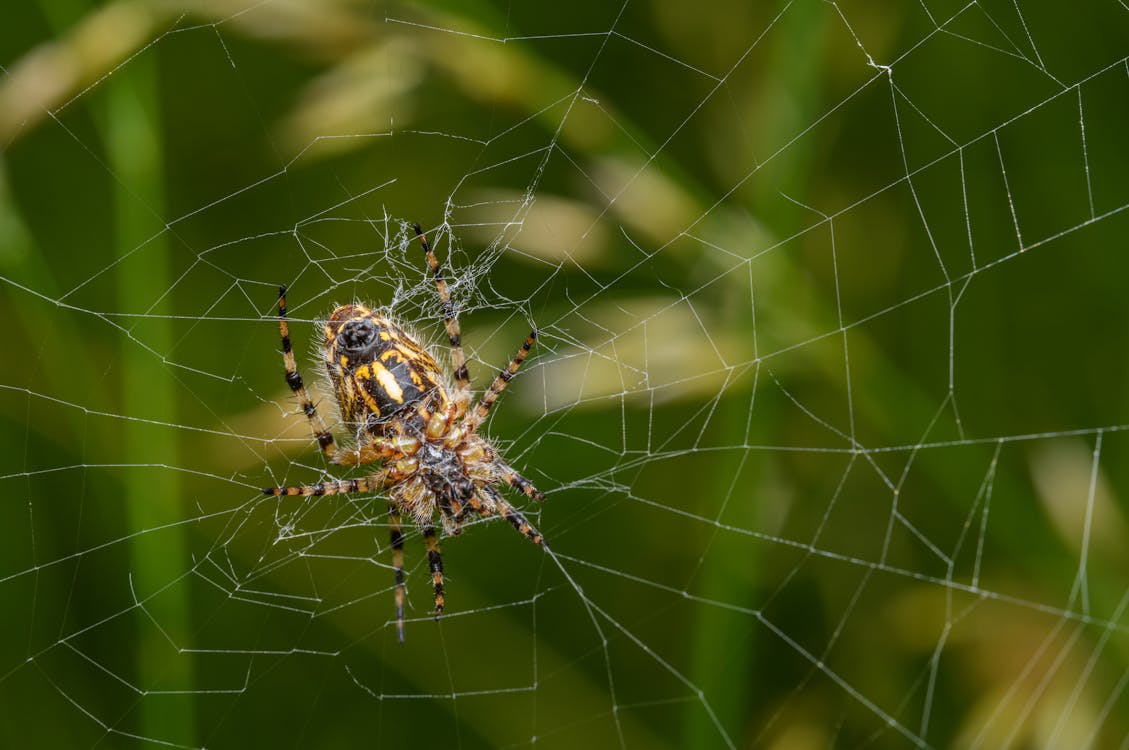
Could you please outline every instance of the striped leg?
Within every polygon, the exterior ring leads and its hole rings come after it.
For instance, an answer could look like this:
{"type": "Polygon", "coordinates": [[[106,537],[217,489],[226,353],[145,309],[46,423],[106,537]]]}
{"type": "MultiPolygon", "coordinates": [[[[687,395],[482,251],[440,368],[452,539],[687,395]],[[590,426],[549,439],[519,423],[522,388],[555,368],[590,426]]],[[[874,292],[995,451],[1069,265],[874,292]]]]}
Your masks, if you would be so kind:
{"type": "Polygon", "coordinates": [[[337,480],[309,485],[304,485],[289,487],[269,487],[262,490],[265,495],[272,496],[325,496],[330,495],[363,493],[378,490],[387,484],[389,473],[386,469],[364,478],[345,480],[337,480]]]}
{"type": "Polygon", "coordinates": [[[395,577],[395,603],[397,636],[400,643],[405,642],[404,610],[405,602],[405,580],[403,562],[403,543],[404,539],[401,527],[401,521],[399,512],[395,505],[389,503],[389,521],[393,562],[395,577]]]}
{"type": "Polygon", "coordinates": [[[291,345],[288,328],[286,302],[286,286],[279,286],[278,312],[281,340],[281,349],[283,356],[286,382],[296,397],[309,422],[313,433],[326,459],[332,461],[336,450],[334,438],[323,421],[304,386],[302,378],[298,371],[291,345]]]}
{"type": "Polygon", "coordinates": [[[449,290],[436,257],[420,226],[416,223],[413,228],[425,253],[428,265],[435,281],[441,302],[441,308],[450,345],[452,366],[457,387],[452,397],[456,405],[458,417],[464,415],[470,403],[470,379],[461,343],[461,331],[450,297],[449,290]]]}
{"type": "Polygon", "coordinates": [[[431,571],[435,595],[435,616],[438,621],[444,610],[444,589],[443,566],[435,529],[429,526],[423,529],[423,533],[427,545],[429,566],[431,571]]]}
{"type": "Polygon", "coordinates": [[[539,501],[544,501],[544,494],[534,486],[532,482],[521,475],[517,471],[505,464],[501,464],[502,478],[507,484],[532,499],[539,501]]]}
{"type": "Polygon", "coordinates": [[[507,367],[502,369],[494,380],[490,388],[483,396],[481,400],[476,406],[474,412],[466,421],[470,429],[476,429],[486,417],[491,407],[499,395],[506,387],[524,361],[537,338],[538,332],[534,328],[516,353],[507,367]]]}
{"type": "Polygon", "coordinates": [[[488,484],[484,489],[490,496],[498,510],[516,530],[531,541],[539,546],[547,548],[547,544],[539,531],[528,522],[521,512],[512,507],[498,491],[488,484]]]}

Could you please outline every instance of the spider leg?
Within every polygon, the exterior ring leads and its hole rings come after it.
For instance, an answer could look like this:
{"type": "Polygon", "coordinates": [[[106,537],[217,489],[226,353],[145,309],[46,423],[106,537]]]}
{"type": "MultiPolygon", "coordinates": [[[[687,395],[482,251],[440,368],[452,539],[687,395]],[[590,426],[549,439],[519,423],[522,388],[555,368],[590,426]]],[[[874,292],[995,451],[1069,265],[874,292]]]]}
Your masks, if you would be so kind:
{"type": "Polygon", "coordinates": [[[389,522],[395,580],[395,603],[397,636],[400,643],[405,643],[404,607],[405,601],[405,580],[403,562],[403,543],[404,539],[401,527],[401,520],[399,512],[395,505],[390,502],[389,507],[389,522]]]}
{"type": "Polygon", "coordinates": [[[302,378],[298,371],[289,336],[286,303],[286,286],[279,286],[278,314],[281,339],[281,349],[283,356],[286,382],[298,400],[299,404],[310,423],[311,429],[326,459],[332,461],[335,453],[335,441],[327,426],[318,413],[316,408],[304,386],[302,378]]]}
{"type": "Polygon", "coordinates": [[[462,501],[452,494],[446,505],[440,507],[441,516],[446,533],[452,536],[456,536],[462,533],[462,525],[467,508],[462,501]]]}
{"type": "Polygon", "coordinates": [[[511,506],[495,488],[486,484],[483,488],[495,505],[499,514],[503,515],[510,524],[521,534],[537,545],[547,549],[548,546],[540,532],[528,522],[521,512],[511,506]]]}
{"type": "Polygon", "coordinates": [[[541,491],[537,489],[531,481],[524,477],[511,467],[503,463],[500,463],[502,480],[507,484],[528,497],[535,500],[540,501],[544,501],[544,495],[541,491]]]}
{"type": "Polygon", "coordinates": [[[309,485],[303,485],[288,487],[269,487],[262,490],[265,495],[272,496],[321,496],[341,494],[353,494],[374,491],[387,485],[390,474],[389,470],[383,470],[375,474],[363,478],[344,480],[337,480],[309,485]]]}
{"type": "Polygon", "coordinates": [[[423,534],[427,545],[429,566],[431,571],[435,595],[435,616],[437,621],[444,611],[444,584],[442,559],[434,527],[428,526],[423,529],[423,534]]]}
{"type": "Polygon", "coordinates": [[[462,416],[466,411],[470,401],[470,379],[461,343],[461,331],[446,281],[443,277],[440,265],[420,226],[416,223],[413,228],[425,253],[429,268],[434,278],[441,301],[441,309],[451,349],[451,358],[456,384],[456,388],[453,398],[456,405],[458,416],[462,416]]]}
{"type": "Polygon", "coordinates": [[[509,364],[499,372],[488,390],[476,406],[473,414],[465,419],[468,425],[472,430],[482,423],[496,399],[505,388],[516,373],[532,347],[538,335],[537,329],[533,329],[528,336],[523,344],[517,351],[509,364]]]}
{"type": "Polygon", "coordinates": [[[418,450],[421,444],[419,438],[407,435],[394,435],[390,437],[377,437],[363,443],[352,450],[344,450],[338,453],[332,460],[332,464],[349,467],[366,464],[378,461],[383,462],[414,455],[418,450]]]}
{"type": "Polygon", "coordinates": [[[458,414],[458,406],[454,400],[450,402],[445,410],[441,410],[438,404],[430,408],[426,399],[417,411],[425,427],[425,432],[428,438],[435,440],[442,438],[448,434],[450,426],[458,414]]]}

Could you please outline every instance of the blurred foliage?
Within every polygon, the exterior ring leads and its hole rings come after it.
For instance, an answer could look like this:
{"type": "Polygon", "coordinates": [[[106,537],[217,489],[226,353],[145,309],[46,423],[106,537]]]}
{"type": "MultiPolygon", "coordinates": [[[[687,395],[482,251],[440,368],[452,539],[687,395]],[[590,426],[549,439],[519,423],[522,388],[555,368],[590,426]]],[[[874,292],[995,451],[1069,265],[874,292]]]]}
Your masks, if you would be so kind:
{"type": "Polygon", "coordinates": [[[4,9],[0,43],[0,309],[10,323],[0,401],[4,501],[0,505],[0,746],[129,747],[161,743],[198,747],[509,746],[758,747],[1115,746],[1129,734],[1126,526],[1126,237],[1129,16],[1117,3],[1070,13],[1058,4],[956,3],[575,3],[145,0],[45,0],[4,9]],[[429,341],[442,341],[439,309],[406,222],[428,226],[448,264],[477,384],[504,362],[532,320],[543,342],[488,426],[512,462],[550,493],[535,515],[561,566],[495,523],[445,543],[450,614],[433,625],[418,533],[409,540],[413,613],[405,646],[394,643],[384,511],[380,500],[268,504],[257,487],[315,481],[325,470],[282,381],[273,308],[278,283],[289,284],[300,364],[312,370],[316,318],[353,297],[390,305],[429,341]]]}

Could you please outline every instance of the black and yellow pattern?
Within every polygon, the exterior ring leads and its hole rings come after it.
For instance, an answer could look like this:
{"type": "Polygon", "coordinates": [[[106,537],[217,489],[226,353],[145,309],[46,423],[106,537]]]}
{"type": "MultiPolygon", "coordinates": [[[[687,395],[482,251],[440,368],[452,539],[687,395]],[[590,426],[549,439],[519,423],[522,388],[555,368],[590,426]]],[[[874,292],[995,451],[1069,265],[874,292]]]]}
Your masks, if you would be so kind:
{"type": "Polygon", "coordinates": [[[286,381],[296,398],[327,461],[345,467],[379,462],[379,470],[364,478],[264,490],[270,496],[319,496],[387,490],[395,585],[396,630],[401,643],[404,639],[405,583],[404,579],[402,515],[407,515],[422,530],[427,547],[437,619],[445,607],[443,566],[434,520],[437,512],[448,534],[457,534],[469,516],[501,516],[535,544],[546,546],[542,535],[498,492],[497,485],[504,484],[537,501],[545,495],[504,461],[493,446],[477,430],[530,351],[538,335],[534,329],[506,367],[502,369],[474,409],[470,411],[471,383],[462,346],[458,319],[443,272],[419,225],[414,227],[437,288],[451,352],[455,386],[450,388],[436,360],[391,317],[363,305],[351,304],[335,308],[324,326],[323,360],[343,421],[353,429],[359,440],[354,450],[338,451],[336,443],[305,388],[290,345],[284,286],[279,291],[279,320],[286,381]]]}
{"type": "Polygon", "coordinates": [[[402,411],[428,397],[436,400],[440,408],[445,408],[450,399],[443,383],[443,376],[435,360],[393,320],[362,305],[345,305],[334,310],[326,324],[324,354],[326,368],[345,422],[361,425],[367,421],[386,422],[402,411]]]}

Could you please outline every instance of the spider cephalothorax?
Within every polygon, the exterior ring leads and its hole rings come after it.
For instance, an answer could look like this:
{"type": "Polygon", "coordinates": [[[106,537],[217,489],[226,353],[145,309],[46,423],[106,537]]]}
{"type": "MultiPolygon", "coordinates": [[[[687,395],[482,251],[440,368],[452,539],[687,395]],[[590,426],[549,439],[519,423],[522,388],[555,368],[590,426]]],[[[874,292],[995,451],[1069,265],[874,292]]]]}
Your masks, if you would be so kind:
{"type": "Polygon", "coordinates": [[[519,368],[537,337],[534,329],[506,368],[502,369],[479,403],[470,411],[470,380],[461,346],[459,326],[440,267],[419,226],[414,227],[438,289],[450,345],[455,387],[451,389],[435,359],[393,319],[358,303],[335,308],[324,326],[323,359],[344,422],[354,430],[358,441],[351,451],[338,451],[334,439],[306,391],[291,350],[285,304],[285,288],[280,288],[279,319],[287,384],[296,395],[326,458],[335,465],[353,466],[379,462],[380,468],[368,477],[285,488],[266,488],[266,495],[323,495],[387,490],[396,585],[397,637],[404,638],[404,586],[401,514],[407,514],[421,529],[426,541],[435,594],[436,617],[444,611],[443,570],[434,522],[437,512],[449,534],[458,534],[467,517],[501,515],[532,542],[545,547],[543,537],[501,494],[497,485],[509,485],[532,499],[542,500],[544,495],[506,463],[485,437],[477,432],[495,400],[519,368]]]}

